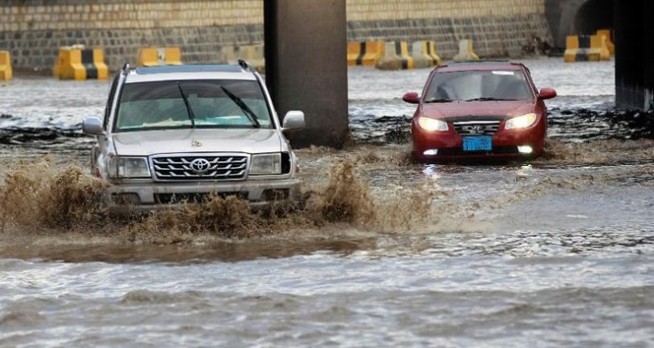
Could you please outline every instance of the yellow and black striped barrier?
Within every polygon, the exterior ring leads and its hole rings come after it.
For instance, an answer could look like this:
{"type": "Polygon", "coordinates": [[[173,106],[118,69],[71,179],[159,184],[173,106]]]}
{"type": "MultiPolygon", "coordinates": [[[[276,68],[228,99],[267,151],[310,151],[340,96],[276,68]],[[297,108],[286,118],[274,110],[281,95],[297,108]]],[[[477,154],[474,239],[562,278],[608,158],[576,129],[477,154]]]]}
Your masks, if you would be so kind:
{"type": "Polygon", "coordinates": [[[391,70],[412,69],[415,67],[414,60],[410,54],[407,41],[398,41],[396,42],[386,42],[385,44],[383,56],[378,60],[375,66],[377,69],[384,70],[391,70]]]}
{"type": "Polygon", "coordinates": [[[13,78],[13,74],[11,62],[11,55],[9,51],[0,51],[0,81],[7,81],[12,79],[13,78]]]}
{"type": "Polygon", "coordinates": [[[363,66],[375,66],[378,60],[382,57],[384,50],[384,42],[380,41],[364,41],[360,42],[357,41],[353,42],[349,42],[347,48],[347,60],[348,66],[354,66],[358,65],[363,66]]]}
{"type": "Polygon", "coordinates": [[[179,47],[167,47],[163,48],[151,47],[145,47],[138,50],[137,65],[143,67],[165,65],[182,65],[181,55],[181,51],[179,47]]]}
{"type": "Polygon", "coordinates": [[[58,78],[64,80],[70,79],[75,80],[100,79],[107,79],[109,75],[108,67],[104,61],[104,50],[99,48],[92,49],[88,49],[81,46],[72,46],[70,47],[64,47],[60,48],[57,60],[53,69],[53,75],[58,78]]]}
{"type": "Polygon", "coordinates": [[[570,35],[566,37],[566,49],[564,53],[564,62],[595,61],[610,60],[611,55],[606,43],[607,39],[605,36],[597,35],[570,35]]]}
{"type": "Polygon", "coordinates": [[[352,66],[361,65],[360,56],[361,58],[362,53],[365,49],[365,42],[348,42],[347,47],[347,65],[352,66]]]}

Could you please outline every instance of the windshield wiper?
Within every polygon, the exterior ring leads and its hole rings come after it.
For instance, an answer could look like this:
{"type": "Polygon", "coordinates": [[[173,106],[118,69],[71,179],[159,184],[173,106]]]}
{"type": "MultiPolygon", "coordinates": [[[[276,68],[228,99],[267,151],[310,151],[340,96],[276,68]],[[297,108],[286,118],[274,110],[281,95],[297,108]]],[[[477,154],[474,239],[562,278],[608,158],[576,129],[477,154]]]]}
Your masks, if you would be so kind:
{"type": "Polygon", "coordinates": [[[192,108],[187,97],[184,92],[179,82],[177,82],[177,86],[179,90],[183,100],[186,107],[188,116],[191,121],[193,129],[194,127],[195,129],[195,116],[192,108]]]}
{"type": "Polygon", "coordinates": [[[425,100],[425,103],[444,103],[451,102],[454,100],[447,98],[433,98],[431,99],[425,100]]]}
{"type": "Polygon", "coordinates": [[[232,93],[226,88],[224,86],[220,86],[221,88],[234,103],[237,104],[250,120],[253,124],[255,128],[260,128],[260,124],[256,115],[250,108],[248,105],[243,102],[241,98],[238,97],[232,93]]]}
{"type": "Polygon", "coordinates": [[[515,100],[513,99],[500,98],[488,97],[481,97],[479,98],[475,98],[464,100],[467,101],[498,101],[515,100]]]}

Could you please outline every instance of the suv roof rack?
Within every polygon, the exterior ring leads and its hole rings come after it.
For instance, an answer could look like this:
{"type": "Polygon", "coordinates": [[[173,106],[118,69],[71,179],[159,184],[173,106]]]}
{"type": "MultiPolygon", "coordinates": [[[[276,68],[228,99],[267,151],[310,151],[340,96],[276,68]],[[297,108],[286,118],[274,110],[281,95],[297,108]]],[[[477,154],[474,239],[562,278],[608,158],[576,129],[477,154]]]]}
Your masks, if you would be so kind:
{"type": "Polygon", "coordinates": [[[129,63],[125,62],[122,68],[121,67],[121,72],[123,75],[127,75],[129,73],[130,67],[129,63]]]}
{"type": "Polygon", "coordinates": [[[242,72],[244,68],[241,66],[233,64],[186,64],[182,65],[166,65],[142,67],[138,67],[133,70],[140,75],[166,73],[190,73],[213,72],[221,72],[238,73],[242,72]]]}
{"type": "Polygon", "coordinates": [[[239,58],[238,63],[240,67],[249,72],[253,72],[254,70],[250,64],[245,60],[240,59],[239,58]]]}

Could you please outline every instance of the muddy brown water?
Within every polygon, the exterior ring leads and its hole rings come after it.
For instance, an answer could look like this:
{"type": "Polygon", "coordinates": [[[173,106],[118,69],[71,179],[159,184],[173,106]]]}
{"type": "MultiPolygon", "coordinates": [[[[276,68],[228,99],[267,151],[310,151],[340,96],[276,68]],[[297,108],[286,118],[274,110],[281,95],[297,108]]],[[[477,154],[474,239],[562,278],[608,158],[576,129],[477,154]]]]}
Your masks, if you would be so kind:
{"type": "Polygon", "coordinates": [[[428,70],[389,72],[355,68],[349,71],[352,142],[344,149],[309,148],[298,150],[304,189],[309,200],[305,211],[268,219],[250,214],[238,201],[218,201],[181,212],[163,212],[139,221],[111,221],[95,208],[96,194],[104,185],[87,175],[89,139],[78,134],[82,117],[100,113],[108,86],[103,81],[67,82],[44,78],[18,78],[0,87],[0,195],[0,347],[87,346],[205,346],[484,347],[651,347],[654,341],[654,149],[647,115],[613,110],[613,63],[564,64],[551,58],[527,61],[538,87],[555,86],[561,95],[547,104],[552,111],[546,156],[535,161],[486,165],[422,165],[410,160],[406,129],[412,109],[399,99],[405,91],[421,89],[428,70]]]}

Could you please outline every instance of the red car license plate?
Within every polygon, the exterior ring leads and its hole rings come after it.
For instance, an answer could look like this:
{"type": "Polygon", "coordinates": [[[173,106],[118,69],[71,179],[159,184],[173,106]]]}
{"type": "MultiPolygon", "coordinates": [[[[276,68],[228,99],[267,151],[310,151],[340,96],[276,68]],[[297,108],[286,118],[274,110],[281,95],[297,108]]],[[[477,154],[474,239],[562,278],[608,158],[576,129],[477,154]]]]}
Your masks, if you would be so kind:
{"type": "Polygon", "coordinates": [[[492,151],[492,137],[488,136],[468,136],[463,138],[463,151],[492,151]]]}

